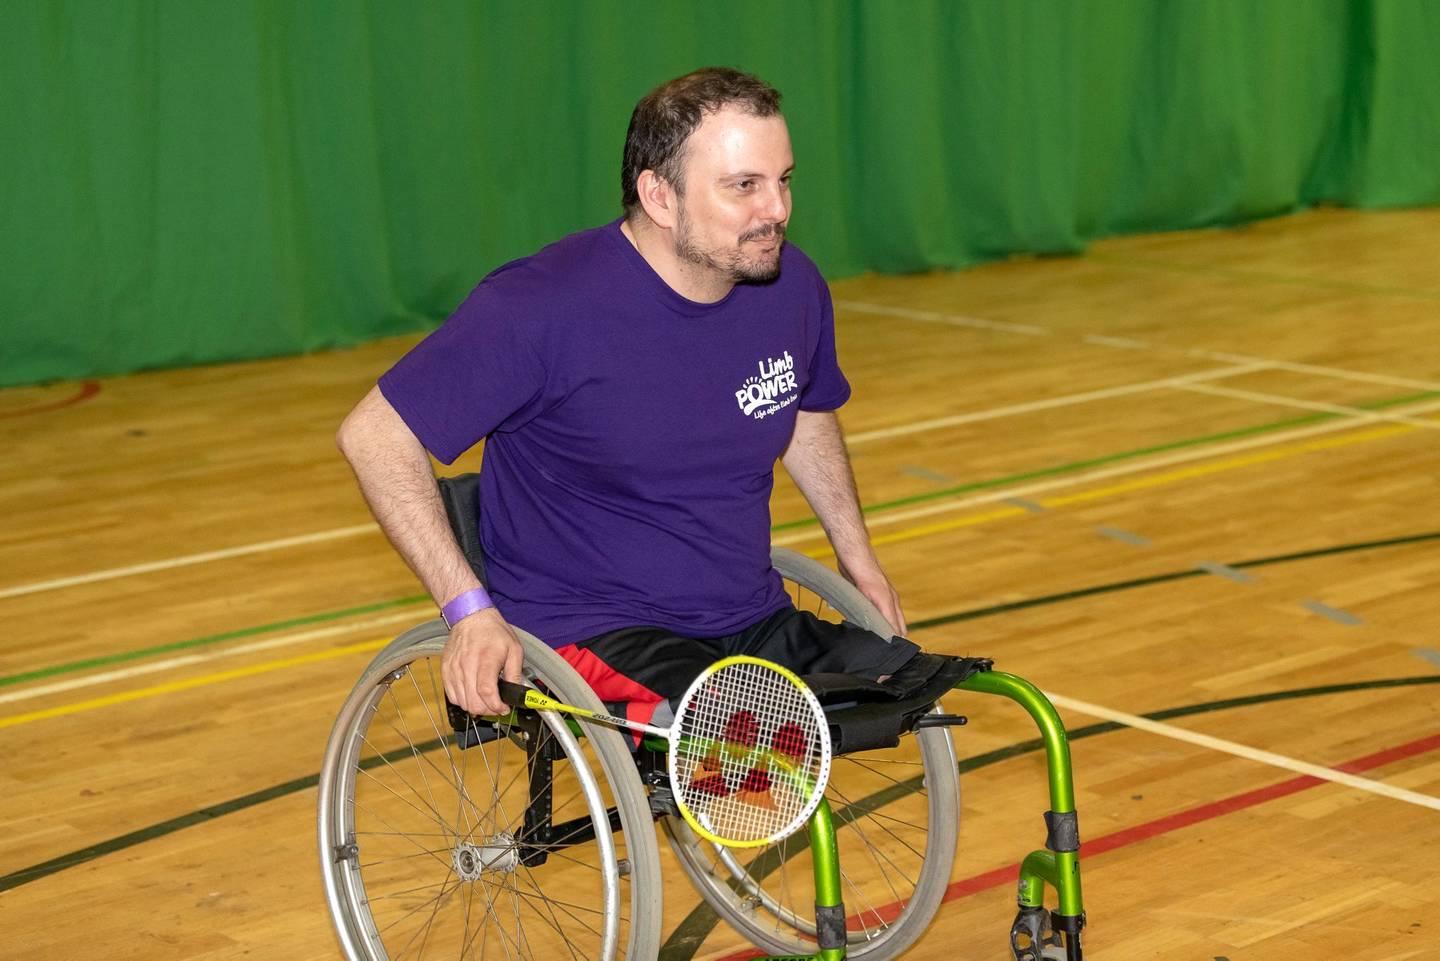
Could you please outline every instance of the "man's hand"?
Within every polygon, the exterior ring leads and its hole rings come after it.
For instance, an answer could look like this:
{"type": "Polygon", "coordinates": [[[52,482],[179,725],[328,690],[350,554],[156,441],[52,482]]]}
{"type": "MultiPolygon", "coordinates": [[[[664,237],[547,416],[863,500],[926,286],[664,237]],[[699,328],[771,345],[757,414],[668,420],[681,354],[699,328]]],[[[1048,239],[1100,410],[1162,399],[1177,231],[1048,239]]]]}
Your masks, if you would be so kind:
{"type": "Polygon", "coordinates": [[[496,610],[491,608],[464,618],[451,630],[442,655],[442,675],[445,692],[451,701],[471,714],[482,715],[504,715],[511,709],[499,697],[497,681],[501,676],[512,682],[520,683],[523,651],[518,639],[496,610]]]}
{"type": "Polygon", "coordinates": [[[797,415],[795,430],[782,461],[820,521],[835,551],[840,573],[879,609],[898,634],[904,634],[906,626],[898,595],[876,559],[863,518],[848,457],[838,421],[833,412],[810,412],[801,410],[797,415]]]}
{"type": "Polygon", "coordinates": [[[879,611],[891,625],[897,635],[904,635],[907,627],[898,593],[876,561],[851,570],[842,561],[839,565],[840,573],[856,587],[879,611]]]}

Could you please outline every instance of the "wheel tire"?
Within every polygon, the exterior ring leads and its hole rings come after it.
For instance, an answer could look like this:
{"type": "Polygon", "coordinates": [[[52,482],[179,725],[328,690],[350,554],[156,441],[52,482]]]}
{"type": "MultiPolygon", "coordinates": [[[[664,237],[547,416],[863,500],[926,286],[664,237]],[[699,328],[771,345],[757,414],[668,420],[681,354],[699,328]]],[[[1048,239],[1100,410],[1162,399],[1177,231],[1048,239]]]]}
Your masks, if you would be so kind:
{"type": "MultiPolygon", "coordinates": [[[[520,838],[528,797],[526,734],[513,724],[473,722],[488,740],[461,751],[447,719],[438,663],[448,632],[439,620],[417,626],[390,643],[371,662],[342,707],[328,742],[319,779],[319,850],[327,902],[346,958],[350,961],[382,961],[393,956],[451,958],[491,945],[491,954],[648,960],[658,951],[661,915],[658,853],[650,809],[632,756],[620,734],[605,725],[579,721],[580,739],[560,715],[541,713],[534,743],[553,753],[554,824],[575,819],[595,830],[595,840],[554,850],[541,865],[522,862],[520,838]],[[623,833],[611,831],[607,809],[617,809],[623,833]]],[[[526,674],[564,701],[596,711],[604,708],[574,670],[547,646],[521,631],[526,674]]]]}
{"type": "MultiPolygon", "coordinates": [[[[826,796],[835,812],[843,895],[847,902],[847,956],[877,961],[896,957],[916,940],[930,923],[948,886],[958,836],[959,790],[956,760],[948,729],[941,727],[917,731],[912,740],[924,777],[895,778],[874,769],[896,752],[868,752],[834,759],[826,796]],[[903,812],[885,813],[885,805],[901,805],[903,812]]],[[[663,821],[671,846],[687,875],[714,910],[751,943],[775,954],[811,953],[814,948],[814,893],[806,833],[802,832],[753,854],[725,849],[700,839],[679,817],[663,821]],[[787,871],[790,861],[800,865],[787,871]]],[[[894,632],[877,609],[846,580],[813,560],[783,548],[774,548],[771,560],[802,608],[833,619],[835,615],[888,638],[894,632]]]]}

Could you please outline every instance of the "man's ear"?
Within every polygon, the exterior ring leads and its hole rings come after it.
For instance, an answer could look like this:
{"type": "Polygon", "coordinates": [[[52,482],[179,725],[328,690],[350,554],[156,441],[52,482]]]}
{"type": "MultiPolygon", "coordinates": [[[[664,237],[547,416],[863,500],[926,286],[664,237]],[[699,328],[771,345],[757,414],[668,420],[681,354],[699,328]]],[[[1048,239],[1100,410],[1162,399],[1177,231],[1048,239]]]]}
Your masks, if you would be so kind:
{"type": "Polygon", "coordinates": [[[678,197],[672,185],[653,170],[647,169],[639,174],[636,181],[636,187],[639,200],[647,216],[656,226],[666,229],[674,229],[678,219],[678,197]]]}

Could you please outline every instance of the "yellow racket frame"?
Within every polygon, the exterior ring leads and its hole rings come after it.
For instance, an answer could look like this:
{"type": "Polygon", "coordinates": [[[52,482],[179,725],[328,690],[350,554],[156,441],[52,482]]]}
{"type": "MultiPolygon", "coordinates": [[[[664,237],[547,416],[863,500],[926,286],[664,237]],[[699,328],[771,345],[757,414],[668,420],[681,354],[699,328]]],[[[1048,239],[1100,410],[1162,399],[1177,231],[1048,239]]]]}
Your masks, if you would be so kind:
{"type": "MultiPolygon", "coordinates": [[[[828,780],[832,751],[829,728],[818,700],[799,676],[788,669],[771,661],[747,655],[735,655],[716,661],[694,680],[680,700],[676,713],[677,722],[664,734],[668,742],[667,769],[677,808],[688,826],[702,838],[725,847],[741,849],[759,847],[776,842],[796,831],[807,822],[822,798],[828,780]],[[718,835],[705,826],[684,802],[683,792],[678,791],[676,761],[682,736],[678,719],[683,716],[690,700],[708,678],[726,667],[741,664],[751,664],[766,668],[784,677],[800,691],[817,718],[820,746],[820,768],[813,785],[802,785],[809,792],[809,799],[801,813],[782,831],[763,838],[742,841],[718,835]]],[[[787,758],[767,748],[762,753],[771,754],[782,766],[793,767],[787,758]]]]}

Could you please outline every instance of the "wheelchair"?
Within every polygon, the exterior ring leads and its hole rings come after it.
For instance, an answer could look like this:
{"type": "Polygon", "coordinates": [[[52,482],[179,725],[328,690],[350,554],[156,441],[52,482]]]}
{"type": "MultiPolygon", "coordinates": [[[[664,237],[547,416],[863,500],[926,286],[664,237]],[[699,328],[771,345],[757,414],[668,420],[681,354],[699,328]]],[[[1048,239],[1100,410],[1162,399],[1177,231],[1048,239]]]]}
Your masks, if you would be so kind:
{"type": "MultiPolygon", "coordinates": [[[[947,891],[957,844],[960,806],[957,761],[948,727],[965,719],[943,714],[938,701],[923,706],[902,736],[885,737],[874,750],[836,751],[825,798],[806,831],[757,849],[727,849],[698,837],[676,813],[666,785],[664,743],[649,737],[636,747],[628,731],[551,712],[518,710],[505,717],[472,717],[447,704],[440,677],[440,657],[448,632],[438,618],[408,630],[377,653],[343,704],[326,747],[318,788],[319,851],[327,904],[348,961],[399,961],[404,958],[654,959],[661,951],[661,857],[655,825],[660,824],[674,860],[712,910],[751,943],[776,958],[895,959],[925,931],[947,891]]],[[[1010,947],[1015,961],[1082,959],[1078,841],[1065,728],[1042,692],[1013,675],[983,669],[957,684],[957,689],[1012,698],[1034,717],[1047,750],[1051,799],[1045,847],[1022,862],[1010,947]],[[1047,883],[1059,896],[1053,912],[1042,905],[1047,883]]],[[[845,619],[888,637],[893,632],[878,611],[846,581],[819,563],[781,547],[771,557],[798,607],[832,619],[845,619]]],[[[517,630],[524,649],[526,681],[565,702],[599,712],[606,709],[574,669],[542,641],[517,630]]]]}

